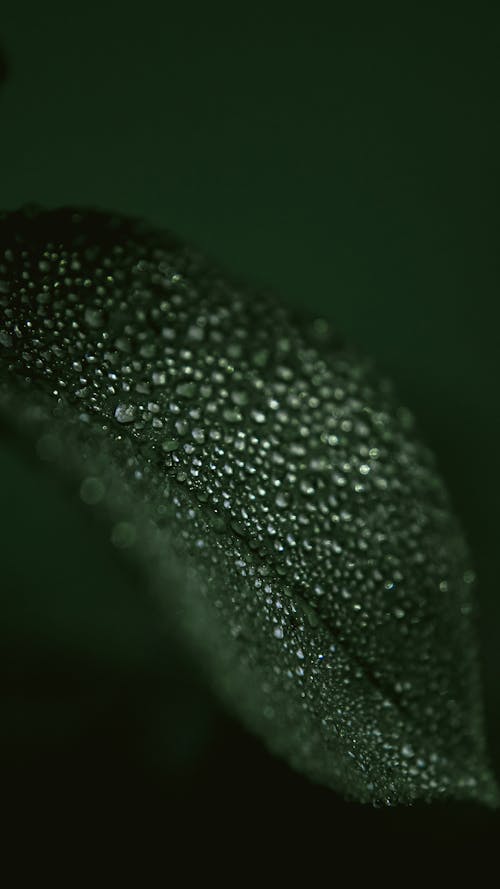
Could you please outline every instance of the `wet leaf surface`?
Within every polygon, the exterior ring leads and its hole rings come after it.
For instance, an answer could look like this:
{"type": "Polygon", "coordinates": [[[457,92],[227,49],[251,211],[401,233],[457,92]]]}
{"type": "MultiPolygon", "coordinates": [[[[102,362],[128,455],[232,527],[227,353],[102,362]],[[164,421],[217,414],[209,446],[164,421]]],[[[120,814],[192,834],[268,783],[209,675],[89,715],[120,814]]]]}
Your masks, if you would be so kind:
{"type": "Polygon", "coordinates": [[[357,801],[389,804],[448,797],[496,803],[497,793],[484,750],[481,699],[473,623],[473,569],[464,539],[428,448],[419,441],[413,418],[367,359],[352,352],[324,319],[296,317],[269,295],[248,291],[170,235],[151,231],[143,224],[99,213],[66,209],[45,213],[34,210],[8,215],[0,222],[0,357],[3,425],[32,439],[38,459],[76,488],[82,509],[90,511],[121,558],[140,566],[147,584],[160,599],[167,621],[203,666],[216,693],[257,734],[301,772],[357,801]]]}

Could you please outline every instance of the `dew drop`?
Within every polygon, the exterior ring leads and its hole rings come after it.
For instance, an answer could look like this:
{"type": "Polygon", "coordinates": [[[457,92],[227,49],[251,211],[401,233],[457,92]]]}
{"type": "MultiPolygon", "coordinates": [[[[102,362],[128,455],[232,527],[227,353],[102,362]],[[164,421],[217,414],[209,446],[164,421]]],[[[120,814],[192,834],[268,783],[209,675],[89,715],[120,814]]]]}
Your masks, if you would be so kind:
{"type": "Polygon", "coordinates": [[[114,418],[121,424],[129,424],[133,423],[136,417],[136,409],[135,405],[129,404],[121,403],[116,406],[114,413],[114,418]]]}
{"type": "Polygon", "coordinates": [[[131,522],[122,521],[113,526],[111,536],[111,540],[114,546],[120,549],[125,549],[130,547],[136,542],[136,528],[131,522]]]}
{"type": "Polygon", "coordinates": [[[80,487],[80,496],[83,502],[89,505],[95,505],[101,501],[105,493],[105,487],[102,481],[96,477],[87,477],[82,483],[80,487]]]}

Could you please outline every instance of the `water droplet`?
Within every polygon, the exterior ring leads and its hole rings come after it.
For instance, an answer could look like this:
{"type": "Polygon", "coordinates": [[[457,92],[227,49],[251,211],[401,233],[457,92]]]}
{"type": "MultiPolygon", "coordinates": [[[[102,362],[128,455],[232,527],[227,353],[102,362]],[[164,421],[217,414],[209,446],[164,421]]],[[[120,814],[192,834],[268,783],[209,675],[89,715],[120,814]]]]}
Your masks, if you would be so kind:
{"type": "Polygon", "coordinates": [[[87,477],[82,483],[80,489],[80,496],[83,502],[89,505],[95,505],[101,501],[105,493],[105,487],[101,479],[94,477],[87,477]]]}
{"type": "Polygon", "coordinates": [[[191,382],[185,382],[177,385],[175,390],[178,396],[182,398],[189,399],[193,398],[196,392],[196,387],[195,383],[191,382]]]}
{"type": "Polygon", "coordinates": [[[167,376],[165,371],[153,371],[152,376],[152,381],[153,385],[161,387],[166,385],[167,380],[167,376]]]}
{"type": "Polygon", "coordinates": [[[104,316],[102,311],[95,308],[89,307],[85,309],[84,316],[85,321],[90,327],[94,328],[98,328],[102,326],[104,322],[104,316]]]}
{"type": "Polygon", "coordinates": [[[113,545],[120,549],[125,549],[130,547],[136,542],[136,527],[130,522],[123,521],[116,524],[112,529],[111,538],[113,545]]]}
{"type": "Polygon", "coordinates": [[[121,424],[128,424],[133,423],[136,417],[136,407],[132,404],[128,404],[122,403],[117,405],[114,412],[114,416],[117,421],[121,424]]]}

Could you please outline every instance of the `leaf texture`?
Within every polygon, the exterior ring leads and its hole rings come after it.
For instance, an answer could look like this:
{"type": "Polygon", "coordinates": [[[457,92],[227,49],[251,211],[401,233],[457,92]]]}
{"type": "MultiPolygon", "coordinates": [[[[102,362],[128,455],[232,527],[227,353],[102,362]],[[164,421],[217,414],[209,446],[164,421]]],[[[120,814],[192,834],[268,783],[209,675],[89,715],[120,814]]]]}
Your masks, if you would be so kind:
{"type": "Polygon", "coordinates": [[[203,665],[215,691],[268,746],[308,776],[357,801],[391,804],[443,798],[473,799],[495,806],[498,792],[487,762],[473,615],[473,571],[464,538],[429,449],[419,441],[412,416],[366,358],[346,347],[326,319],[297,317],[270,295],[254,292],[230,279],[193,249],[136,221],[98,212],[65,208],[57,211],[26,210],[5,215],[0,222],[0,406],[4,423],[31,437],[39,457],[78,486],[81,507],[105,518],[112,545],[126,557],[137,560],[161,601],[167,618],[203,665]]]}

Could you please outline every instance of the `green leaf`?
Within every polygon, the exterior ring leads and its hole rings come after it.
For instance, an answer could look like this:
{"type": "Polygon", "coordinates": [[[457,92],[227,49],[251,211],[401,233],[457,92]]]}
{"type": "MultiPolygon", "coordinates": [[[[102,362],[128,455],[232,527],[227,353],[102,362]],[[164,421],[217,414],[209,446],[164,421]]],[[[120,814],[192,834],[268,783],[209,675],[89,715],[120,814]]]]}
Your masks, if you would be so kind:
{"type": "Polygon", "coordinates": [[[161,600],[166,618],[202,665],[215,691],[269,746],[305,774],[356,800],[389,804],[439,798],[475,799],[494,806],[499,796],[486,757],[473,614],[473,571],[464,539],[429,450],[418,439],[411,414],[399,404],[390,384],[376,374],[370,362],[344,346],[326,319],[296,317],[274,299],[232,282],[191,248],[140,223],[95,212],[66,209],[48,212],[33,210],[5,215],[0,223],[0,334],[1,408],[3,424],[32,440],[38,457],[78,492],[80,507],[93,514],[121,558],[141,565],[145,583],[161,600]]]}

